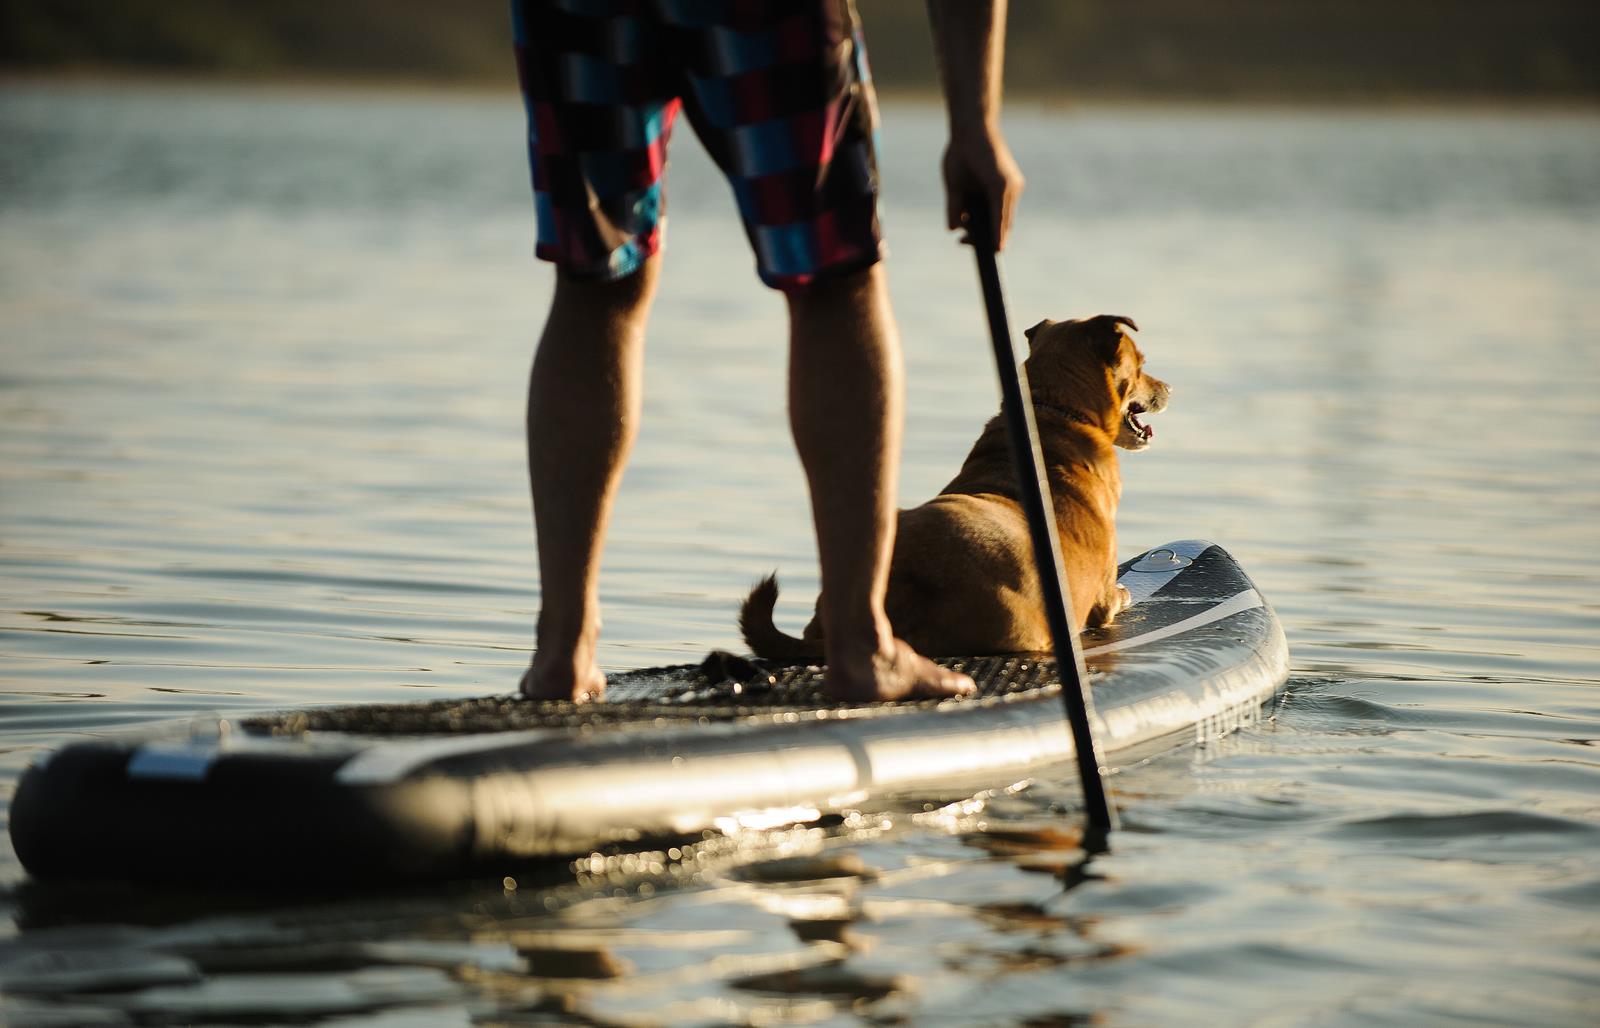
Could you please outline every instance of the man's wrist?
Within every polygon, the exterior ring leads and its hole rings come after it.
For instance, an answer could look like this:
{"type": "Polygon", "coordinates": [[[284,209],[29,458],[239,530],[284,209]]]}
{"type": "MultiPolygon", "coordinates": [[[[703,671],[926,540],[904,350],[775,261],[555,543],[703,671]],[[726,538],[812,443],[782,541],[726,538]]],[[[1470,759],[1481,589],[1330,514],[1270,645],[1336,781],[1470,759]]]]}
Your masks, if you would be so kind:
{"type": "Polygon", "coordinates": [[[959,143],[978,142],[992,144],[1002,138],[998,114],[980,111],[961,112],[951,109],[949,120],[949,129],[951,141],[959,143]]]}

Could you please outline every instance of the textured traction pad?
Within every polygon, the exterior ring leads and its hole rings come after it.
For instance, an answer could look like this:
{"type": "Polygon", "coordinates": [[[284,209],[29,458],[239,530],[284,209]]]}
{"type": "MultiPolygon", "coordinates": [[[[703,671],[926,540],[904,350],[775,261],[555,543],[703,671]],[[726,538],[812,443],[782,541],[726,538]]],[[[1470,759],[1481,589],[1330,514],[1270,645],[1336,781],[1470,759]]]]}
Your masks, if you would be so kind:
{"type": "MultiPolygon", "coordinates": [[[[243,721],[246,730],[282,736],[324,730],[366,735],[420,735],[500,732],[536,729],[575,730],[644,724],[699,723],[753,719],[795,720],[894,715],[953,701],[915,700],[847,706],[832,703],[823,691],[821,667],[788,666],[716,652],[699,665],[681,665],[637,670],[611,676],[604,703],[582,705],[563,701],[530,701],[513,695],[402,704],[365,704],[298,711],[243,721]]],[[[1022,694],[1035,695],[1057,688],[1055,660],[1047,656],[1012,655],[939,660],[940,665],[969,674],[978,685],[978,697],[957,702],[997,701],[1022,694]]]]}

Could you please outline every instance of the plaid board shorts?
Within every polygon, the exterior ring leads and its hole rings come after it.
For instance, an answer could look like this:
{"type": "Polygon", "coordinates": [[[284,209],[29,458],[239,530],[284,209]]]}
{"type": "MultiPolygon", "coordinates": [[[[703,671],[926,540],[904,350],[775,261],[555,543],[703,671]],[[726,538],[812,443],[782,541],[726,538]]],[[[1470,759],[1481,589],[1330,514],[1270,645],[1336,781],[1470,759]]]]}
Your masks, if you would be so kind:
{"type": "Polygon", "coordinates": [[[876,103],[852,0],[512,0],[518,70],[528,118],[528,144],[538,224],[537,254],[578,279],[615,280],[629,275],[661,247],[664,218],[663,175],[670,132],[681,108],[731,185],[764,282],[781,290],[801,289],[820,277],[852,272],[877,262],[883,253],[877,214],[876,103]]]}

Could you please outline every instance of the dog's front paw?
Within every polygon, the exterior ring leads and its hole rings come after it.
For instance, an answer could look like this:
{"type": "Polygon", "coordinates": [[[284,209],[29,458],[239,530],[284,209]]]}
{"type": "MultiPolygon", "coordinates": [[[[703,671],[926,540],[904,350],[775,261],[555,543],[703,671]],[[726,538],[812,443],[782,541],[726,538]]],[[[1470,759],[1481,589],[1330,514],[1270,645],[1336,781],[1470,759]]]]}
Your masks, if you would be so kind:
{"type": "Polygon", "coordinates": [[[1085,628],[1100,628],[1109,626],[1120,611],[1131,605],[1131,595],[1126,587],[1116,583],[1105,598],[1089,611],[1085,624],[1085,628]]]}

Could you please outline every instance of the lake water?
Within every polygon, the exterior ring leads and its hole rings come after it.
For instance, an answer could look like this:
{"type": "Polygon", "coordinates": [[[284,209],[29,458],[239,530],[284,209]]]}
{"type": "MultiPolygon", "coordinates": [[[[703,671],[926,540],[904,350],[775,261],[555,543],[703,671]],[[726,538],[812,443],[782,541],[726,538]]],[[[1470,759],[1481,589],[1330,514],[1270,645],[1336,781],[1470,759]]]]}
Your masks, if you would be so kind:
{"type": "MultiPolygon", "coordinates": [[[[1152,449],[1123,459],[1122,552],[1196,535],[1228,545],[1276,605],[1292,646],[1293,677],[1274,718],[1202,750],[1179,751],[1117,776],[1124,825],[1109,853],[1072,872],[1073,782],[1050,778],[937,817],[870,819],[855,836],[773,835],[767,861],[708,849],[697,861],[560,864],[519,881],[360,896],[229,900],[35,887],[0,841],[0,1020],[21,1023],[642,1023],[1591,1023],[1600,1002],[1600,458],[1600,117],[1590,112],[1017,107],[1007,129],[1030,183],[1005,268],[1014,323],[1106,312],[1136,317],[1151,369],[1175,387],[1152,449]],[[90,961],[101,977],[50,986],[40,968],[90,961]]],[[[509,692],[524,666],[538,597],[519,436],[524,376],[552,283],[536,261],[515,97],[228,87],[7,84],[0,98],[0,811],[29,760],[76,737],[199,713],[509,692]]],[[[603,577],[608,670],[694,660],[711,647],[738,648],[733,610],[757,575],[782,569],[784,624],[801,624],[817,583],[808,512],[783,413],[782,301],[758,286],[725,190],[685,129],[676,142],[667,264],[649,346],[644,431],[622,493],[603,577]]],[[[909,420],[901,496],[919,502],[947,480],[998,400],[970,255],[942,232],[936,108],[886,103],[882,157],[893,291],[908,353],[909,420]]]]}

